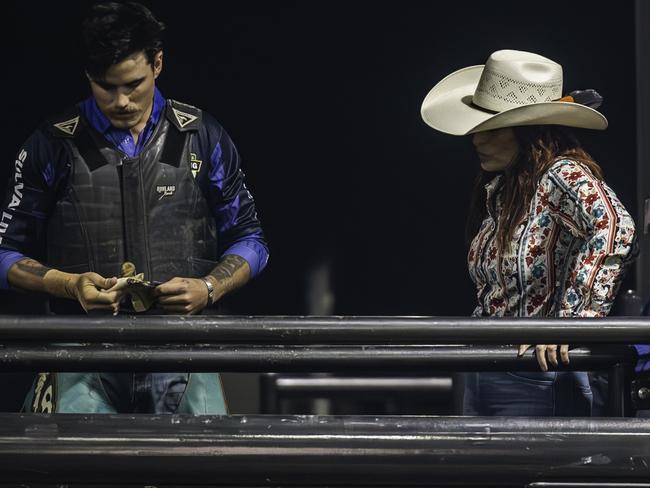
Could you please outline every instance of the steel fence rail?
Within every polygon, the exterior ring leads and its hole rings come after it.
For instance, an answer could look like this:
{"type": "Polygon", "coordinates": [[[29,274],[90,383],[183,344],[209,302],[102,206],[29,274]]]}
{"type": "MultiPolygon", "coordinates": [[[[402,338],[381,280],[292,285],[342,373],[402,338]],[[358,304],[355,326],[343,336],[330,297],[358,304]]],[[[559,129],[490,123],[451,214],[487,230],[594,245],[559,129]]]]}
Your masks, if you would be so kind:
{"type": "MultiPolygon", "coordinates": [[[[522,357],[517,357],[517,346],[298,346],[198,345],[136,345],[128,344],[52,345],[14,344],[0,345],[0,371],[197,371],[242,372],[331,372],[367,369],[374,372],[417,371],[429,370],[450,371],[539,371],[539,367],[531,349],[522,357]]],[[[627,346],[595,346],[574,348],[570,353],[570,363],[556,369],[582,371],[607,368],[621,364],[633,365],[637,354],[627,346]]]]}
{"type": "Polygon", "coordinates": [[[300,397],[321,395],[328,396],[337,395],[377,393],[390,394],[408,393],[429,394],[435,393],[441,395],[453,393],[453,377],[415,377],[411,376],[391,377],[377,377],[305,376],[282,376],[277,378],[271,377],[276,393],[287,397],[296,396],[300,397]]]}
{"type": "Polygon", "coordinates": [[[267,486],[521,486],[534,482],[647,482],[650,477],[650,419],[582,419],[421,417],[201,416],[196,417],[112,415],[89,416],[75,415],[51,416],[0,414],[0,477],[3,483],[41,482],[67,484],[97,482],[116,485],[127,482],[152,485],[267,486]]]}
{"type": "Polygon", "coordinates": [[[304,317],[160,316],[51,316],[45,317],[0,315],[0,342],[73,342],[174,343],[318,344],[449,344],[588,343],[650,343],[650,318],[632,317],[601,318],[595,319],[514,318],[380,317],[304,317]]]}

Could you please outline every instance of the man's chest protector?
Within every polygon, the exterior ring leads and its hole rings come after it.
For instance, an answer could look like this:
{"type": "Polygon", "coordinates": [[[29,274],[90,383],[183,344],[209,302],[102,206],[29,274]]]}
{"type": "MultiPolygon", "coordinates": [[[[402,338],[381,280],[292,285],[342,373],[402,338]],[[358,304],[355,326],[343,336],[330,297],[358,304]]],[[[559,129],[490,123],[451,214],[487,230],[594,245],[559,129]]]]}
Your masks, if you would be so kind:
{"type": "Polygon", "coordinates": [[[175,276],[195,277],[207,274],[217,262],[217,241],[215,224],[204,196],[195,181],[191,169],[192,154],[190,148],[201,122],[201,110],[169,100],[165,116],[161,118],[145,147],[137,157],[131,158],[115,149],[76,112],[69,113],[61,122],[52,124],[52,132],[62,138],[70,156],[70,175],[68,185],[60,196],[48,223],[48,264],[64,271],[74,272],[95,271],[106,277],[119,276],[121,263],[128,260],[134,263],[138,272],[144,272],[147,280],[165,281],[175,276]]]}

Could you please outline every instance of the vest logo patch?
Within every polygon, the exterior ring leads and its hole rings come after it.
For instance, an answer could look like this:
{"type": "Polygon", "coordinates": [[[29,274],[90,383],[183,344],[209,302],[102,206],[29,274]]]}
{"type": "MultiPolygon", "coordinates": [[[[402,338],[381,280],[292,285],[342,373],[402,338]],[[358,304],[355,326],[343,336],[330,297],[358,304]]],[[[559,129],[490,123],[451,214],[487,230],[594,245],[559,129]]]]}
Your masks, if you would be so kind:
{"type": "Polygon", "coordinates": [[[79,122],[79,116],[72,119],[54,124],[53,125],[60,130],[65,133],[72,136],[75,132],[79,122]]]}
{"type": "Polygon", "coordinates": [[[158,185],[156,188],[156,192],[160,195],[159,200],[160,200],[166,196],[170,196],[173,195],[176,190],[176,189],[175,185],[158,185]]]}
{"type": "Polygon", "coordinates": [[[173,112],[181,128],[185,128],[189,124],[197,119],[198,117],[189,113],[183,112],[173,107],[172,108],[173,112]]]}
{"type": "Polygon", "coordinates": [[[196,178],[196,176],[200,170],[201,169],[202,161],[197,159],[197,155],[194,153],[190,153],[190,166],[193,177],[196,178]]]}

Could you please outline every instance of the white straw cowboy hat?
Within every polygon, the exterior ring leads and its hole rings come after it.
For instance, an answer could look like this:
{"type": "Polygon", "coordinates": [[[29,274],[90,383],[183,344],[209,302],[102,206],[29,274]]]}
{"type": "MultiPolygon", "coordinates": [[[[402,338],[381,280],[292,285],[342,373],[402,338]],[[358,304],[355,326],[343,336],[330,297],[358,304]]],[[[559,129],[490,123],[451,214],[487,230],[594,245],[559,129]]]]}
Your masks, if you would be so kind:
{"type": "Polygon", "coordinates": [[[423,120],[434,129],[452,135],[463,135],[500,128],[525,125],[552,124],[583,128],[604,130],[607,126],[607,119],[599,112],[585,105],[562,99],[562,67],[554,61],[533,53],[511,50],[500,50],[491,54],[485,65],[471,66],[457,71],[449,75],[432,88],[423,101],[421,112],[423,120]]]}

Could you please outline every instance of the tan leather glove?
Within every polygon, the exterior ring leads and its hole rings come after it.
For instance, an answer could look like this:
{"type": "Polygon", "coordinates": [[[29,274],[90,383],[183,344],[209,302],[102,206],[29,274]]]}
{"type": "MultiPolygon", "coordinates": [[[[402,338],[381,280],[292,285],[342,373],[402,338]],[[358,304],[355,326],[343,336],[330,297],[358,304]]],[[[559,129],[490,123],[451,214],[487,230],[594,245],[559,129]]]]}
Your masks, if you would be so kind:
{"type": "Polygon", "coordinates": [[[156,300],[153,291],[159,283],[144,280],[144,273],[135,274],[135,265],[129,261],[122,264],[122,277],[118,278],[117,283],[111,290],[121,290],[125,296],[127,295],[132,307],[135,312],[143,312],[148,310],[152,307],[156,300]]]}

